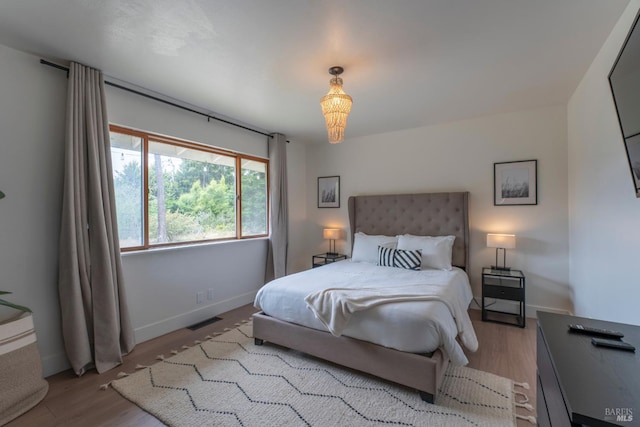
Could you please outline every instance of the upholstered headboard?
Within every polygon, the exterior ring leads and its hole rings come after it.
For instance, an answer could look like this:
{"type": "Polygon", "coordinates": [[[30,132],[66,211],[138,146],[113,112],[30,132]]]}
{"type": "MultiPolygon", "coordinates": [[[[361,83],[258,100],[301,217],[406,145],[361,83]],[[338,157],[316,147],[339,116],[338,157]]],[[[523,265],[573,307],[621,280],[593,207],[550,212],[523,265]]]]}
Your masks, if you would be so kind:
{"type": "Polygon", "coordinates": [[[469,257],[468,192],[450,192],[443,193],[403,194],[363,196],[351,196],[348,200],[348,206],[352,246],[354,241],[354,233],[361,232],[372,235],[396,235],[407,234],[432,236],[449,235],[455,236],[452,258],[452,264],[469,271],[469,257]]]}

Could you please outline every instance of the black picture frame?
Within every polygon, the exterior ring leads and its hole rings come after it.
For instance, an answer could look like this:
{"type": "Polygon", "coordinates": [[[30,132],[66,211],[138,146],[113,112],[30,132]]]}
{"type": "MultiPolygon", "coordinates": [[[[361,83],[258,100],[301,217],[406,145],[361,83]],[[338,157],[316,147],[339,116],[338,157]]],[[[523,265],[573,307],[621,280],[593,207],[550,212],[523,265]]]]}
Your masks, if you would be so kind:
{"type": "Polygon", "coordinates": [[[326,176],[324,177],[318,177],[317,190],[317,208],[340,208],[340,176],[326,176]]]}
{"type": "Polygon", "coordinates": [[[524,160],[520,161],[515,161],[494,163],[494,206],[523,205],[538,205],[537,189],[538,185],[537,180],[537,160],[524,160]]]}

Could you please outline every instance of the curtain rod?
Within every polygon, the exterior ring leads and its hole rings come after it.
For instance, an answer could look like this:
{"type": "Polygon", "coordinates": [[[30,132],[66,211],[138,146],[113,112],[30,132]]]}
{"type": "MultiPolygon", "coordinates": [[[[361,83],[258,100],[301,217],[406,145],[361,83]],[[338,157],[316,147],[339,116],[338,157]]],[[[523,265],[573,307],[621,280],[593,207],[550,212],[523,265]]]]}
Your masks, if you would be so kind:
{"type": "MultiPolygon", "coordinates": [[[[132,89],[106,80],[103,82],[107,85],[115,87],[153,100],[200,115],[206,117],[208,122],[212,119],[218,121],[234,126],[256,133],[272,138],[273,136],[264,132],[245,126],[198,111],[194,109],[169,101],[132,89]]],[[[39,59],[41,64],[69,72],[69,67],[63,66],[43,59],[39,59]]],[[[286,142],[289,143],[288,139],[286,142]]]]}

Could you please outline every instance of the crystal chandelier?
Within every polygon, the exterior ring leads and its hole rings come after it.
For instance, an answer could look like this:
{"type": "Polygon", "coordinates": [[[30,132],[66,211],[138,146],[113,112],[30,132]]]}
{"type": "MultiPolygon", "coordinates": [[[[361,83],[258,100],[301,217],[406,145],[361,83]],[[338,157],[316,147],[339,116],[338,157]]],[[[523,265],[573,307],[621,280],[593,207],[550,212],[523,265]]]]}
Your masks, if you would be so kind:
{"type": "Polygon", "coordinates": [[[344,142],[344,131],[346,127],[347,119],[351,109],[353,99],[342,90],[343,80],[338,76],[344,71],[342,67],[334,66],[329,69],[329,73],[335,77],[330,80],[330,88],[328,93],[320,100],[323,114],[325,118],[329,142],[333,144],[344,142]]]}

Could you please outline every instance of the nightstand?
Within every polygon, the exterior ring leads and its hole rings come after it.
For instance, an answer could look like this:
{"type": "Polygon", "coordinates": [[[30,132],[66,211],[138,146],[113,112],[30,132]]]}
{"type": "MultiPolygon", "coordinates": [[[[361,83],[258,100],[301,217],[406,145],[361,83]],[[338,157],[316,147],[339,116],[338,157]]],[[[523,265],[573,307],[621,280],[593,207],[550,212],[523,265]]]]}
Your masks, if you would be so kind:
{"type": "Polygon", "coordinates": [[[312,267],[314,268],[318,267],[338,261],[347,259],[347,256],[343,254],[334,254],[325,253],[312,256],[312,267]]]}
{"type": "Polygon", "coordinates": [[[486,267],[482,269],[482,320],[515,325],[524,328],[526,320],[525,307],[525,277],[521,270],[512,269],[510,270],[497,270],[486,267]],[[519,313],[512,313],[488,309],[485,302],[485,298],[514,301],[519,302],[519,313]],[[514,322],[507,321],[502,319],[511,317],[509,316],[514,316],[514,322]],[[500,316],[491,315],[498,312],[500,316]]]}

